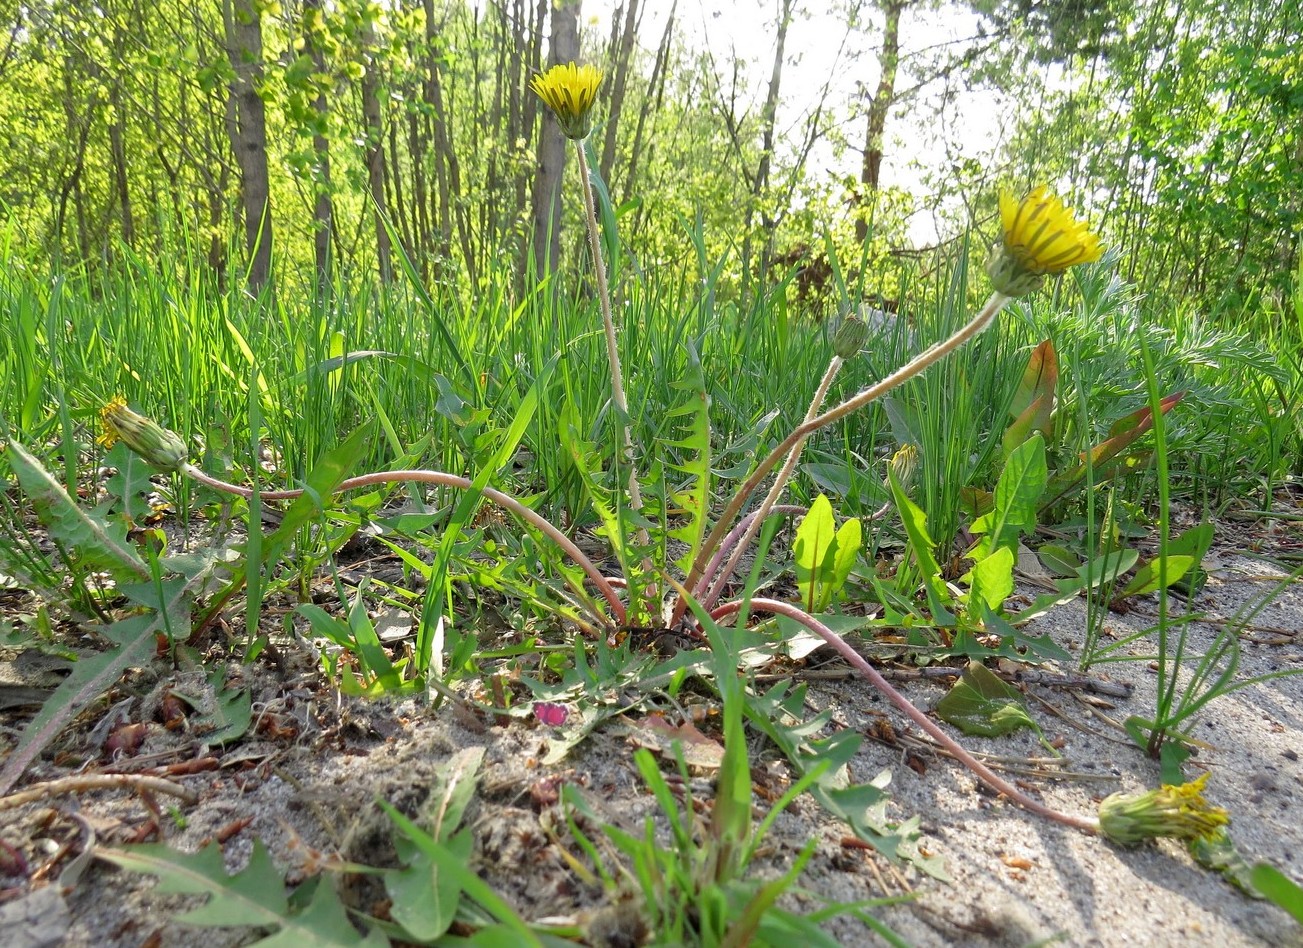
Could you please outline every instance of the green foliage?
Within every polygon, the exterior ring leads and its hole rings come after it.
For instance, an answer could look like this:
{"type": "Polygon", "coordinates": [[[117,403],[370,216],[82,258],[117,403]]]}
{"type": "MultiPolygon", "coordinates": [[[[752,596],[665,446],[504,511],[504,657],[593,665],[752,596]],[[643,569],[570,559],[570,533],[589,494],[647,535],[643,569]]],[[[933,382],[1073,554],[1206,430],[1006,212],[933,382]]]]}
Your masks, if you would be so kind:
{"type": "Polygon", "coordinates": [[[844,586],[857,559],[861,546],[861,527],[859,519],[849,518],[838,530],[834,520],[832,506],[826,496],[820,494],[798,526],[793,543],[793,556],[796,578],[803,608],[814,615],[825,611],[844,586]]]}
{"type": "Polygon", "coordinates": [[[1027,711],[1018,690],[1003,681],[979,662],[972,661],[964,670],[959,680],[934,708],[937,716],[968,734],[992,737],[1004,735],[1024,727],[1034,730],[1048,748],[1043,733],[1027,711]]]}
{"type": "Polygon", "coordinates": [[[213,842],[193,854],[182,854],[162,844],[146,844],[124,849],[99,848],[95,855],[128,870],[157,876],[159,893],[201,895],[209,897],[203,905],[177,916],[178,922],[203,927],[243,927],[274,928],[276,932],[253,943],[264,948],[281,948],[309,944],[327,946],[384,946],[390,942],[381,932],[373,928],[365,937],[358,933],[328,880],[319,879],[289,896],[282,879],[262,845],[256,840],[247,866],[234,875],[227,875],[221,846],[213,842]]]}

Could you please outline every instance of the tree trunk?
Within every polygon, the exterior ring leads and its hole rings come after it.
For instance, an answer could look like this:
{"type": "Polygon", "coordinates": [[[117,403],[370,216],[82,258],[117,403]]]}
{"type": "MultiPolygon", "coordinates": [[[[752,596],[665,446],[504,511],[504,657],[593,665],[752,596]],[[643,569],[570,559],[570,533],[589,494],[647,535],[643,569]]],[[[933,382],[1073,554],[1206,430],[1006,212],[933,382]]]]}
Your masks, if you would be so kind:
{"type": "MultiPolygon", "coordinates": [[[[649,115],[660,110],[663,97],[677,4],[674,0],[657,52],[647,90],[640,110],[624,184],[624,200],[628,201],[633,195],[637,182],[637,173],[645,127],[649,115]]],[[[652,150],[650,143],[647,150],[649,157],[652,150]]]]}
{"type": "MultiPolygon", "coordinates": [[[[567,140],[550,110],[544,109],[538,151],[538,169],[534,192],[533,234],[536,276],[540,278],[557,270],[559,265],[562,217],[562,187],[567,149],[567,140]]],[[[549,66],[577,59],[579,50],[578,21],[581,0],[563,1],[553,8],[549,56],[549,66]]]]}
{"type": "Polygon", "coordinates": [[[223,8],[228,55],[235,75],[229,88],[227,112],[228,135],[241,172],[241,190],[247,249],[249,255],[248,280],[250,288],[257,291],[270,280],[273,243],[273,216],[270,202],[265,107],[258,90],[263,77],[262,33],[260,15],[254,0],[224,0],[223,8]]]}
{"type": "Polygon", "coordinates": [[[367,61],[360,86],[366,141],[364,160],[367,167],[369,193],[374,206],[377,261],[380,279],[384,283],[390,283],[393,275],[392,266],[391,243],[385,222],[389,215],[386,191],[385,139],[379,93],[378,73],[380,56],[376,48],[376,38],[370,22],[365,22],[362,39],[367,61]]]}
{"type": "Polygon", "coordinates": [[[609,187],[613,184],[611,177],[615,163],[617,139],[617,128],[626,92],[630,60],[636,36],[638,0],[627,0],[628,5],[625,13],[624,24],[613,66],[603,148],[599,165],[599,174],[609,187]]]}
{"type": "MultiPolygon", "coordinates": [[[[794,0],[781,0],[779,14],[775,51],[767,94],[761,115],[762,149],[752,187],[745,219],[745,234],[742,253],[743,297],[747,296],[751,278],[751,262],[753,237],[752,228],[755,213],[764,198],[767,187],[773,152],[777,108],[780,94],[786,35],[792,18],[794,0]]],[[[768,223],[767,216],[762,209],[762,221],[768,223]]],[[[762,264],[760,277],[763,282],[763,268],[762,264]]]]}
{"type": "Polygon", "coordinates": [[[318,293],[323,295],[330,290],[332,275],[332,262],[331,255],[333,224],[333,205],[329,141],[326,135],[329,118],[329,110],[324,85],[330,80],[318,34],[322,24],[322,0],[303,0],[303,24],[304,52],[311,58],[313,65],[313,80],[317,85],[316,94],[312,100],[312,109],[315,115],[312,142],[314,161],[312,177],[314,190],[313,220],[314,267],[318,293]]]}
{"type": "Polygon", "coordinates": [[[120,86],[115,78],[110,91],[110,99],[113,116],[108,128],[111,160],[112,165],[115,191],[120,213],[122,239],[126,246],[133,247],[135,242],[135,228],[133,212],[128,185],[127,162],[124,138],[124,117],[120,86]]]}
{"type": "Polygon", "coordinates": [[[862,243],[868,235],[869,220],[876,205],[884,147],[885,127],[894,98],[899,59],[900,20],[907,3],[902,0],[885,0],[882,7],[885,17],[879,83],[868,110],[865,145],[863,155],[859,191],[856,202],[858,207],[855,223],[856,238],[862,243]]]}

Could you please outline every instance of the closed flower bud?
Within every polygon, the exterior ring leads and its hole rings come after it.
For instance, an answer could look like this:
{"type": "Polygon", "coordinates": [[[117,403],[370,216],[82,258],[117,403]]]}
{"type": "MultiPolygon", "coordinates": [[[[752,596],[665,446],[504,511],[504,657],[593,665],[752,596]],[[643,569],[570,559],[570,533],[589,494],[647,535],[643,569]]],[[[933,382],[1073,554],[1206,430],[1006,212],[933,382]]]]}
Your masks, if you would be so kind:
{"type": "Polygon", "coordinates": [[[121,441],[148,463],[161,471],[168,472],[179,472],[188,459],[188,451],[185,443],[180,436],[128,408],[124,399],[115,396],[101,409],[100,416],[104,433],[96,440],[105,447],[111,447],[116,441],[121,441]]]}
{"type": "Polygon", "coordinates": [[[849,313],[842,317],[833,335],[832,344],[835,354],[844,360],[852,358],[860,352],[868,337],[869,327],[856,313],[849,313]]]}

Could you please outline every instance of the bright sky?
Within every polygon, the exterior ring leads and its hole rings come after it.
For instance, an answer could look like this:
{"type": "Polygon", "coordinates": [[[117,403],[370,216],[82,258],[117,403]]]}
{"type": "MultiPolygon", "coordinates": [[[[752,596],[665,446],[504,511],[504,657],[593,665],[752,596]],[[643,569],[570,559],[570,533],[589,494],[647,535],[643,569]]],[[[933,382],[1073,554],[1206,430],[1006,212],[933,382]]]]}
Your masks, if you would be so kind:
{"type": "MultiPolygon", "coordinates": [[[[806,118],[828,85],[827,107],[849,125],[841,131],[854,147],[839,157],[826,142],[811,154],[811,171],[822,176],[858,175],[865,125],[863,110],[878,83],[882,17],[868,2],[863,3],[862,27],[847,36],[844,7],[849,0],[834,4],[809,0],[797,3],[797,14],[788,31],[778,124],[779,132],[799,140],[806,118]]],[[[883,173],[883,185],[903,187],[917,196],[925,210],[911,221],[910,236],[918,243],[931,243],[938,236],[923,176],[962,159],[981,157],[998,143],[1000,124],[998,101],[993,94],[962,92],[963,119],[944,128],[921,101],[908,111],[896,110],[889,119],[883,173]]],[[[733,53],[744,63],[743,82],[749,93],[741,104],[758,112],[763,104],[772,67],[779,0],[679,0],[676,31],[681,40],[701,49],[708,40],[727,83],[733,53]]],[[[913,86],[916,80],[908,73],[913,58],[974,35],[977,18],[969,12],[945,7],[934,11],[907,11],[902,21],[902,64],[896,85],[897,94],[913,86]]],[[[644,0],[639,43],[652,52],[660,40],[672,0],[644,0]]],[[[589,28],[604,37],[610,34],[610,17],[619,0],[585,0],[581,13],[589,28]]],[[[939,83],[926,94],[933,102],[941,90],[939,83]]]]}

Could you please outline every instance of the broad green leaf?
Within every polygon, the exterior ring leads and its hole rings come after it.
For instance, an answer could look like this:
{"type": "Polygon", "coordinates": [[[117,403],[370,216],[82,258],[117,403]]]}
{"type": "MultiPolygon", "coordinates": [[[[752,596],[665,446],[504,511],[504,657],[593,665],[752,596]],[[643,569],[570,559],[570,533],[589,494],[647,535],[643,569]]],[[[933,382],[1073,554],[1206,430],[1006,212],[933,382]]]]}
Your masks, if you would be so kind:
{"type": "Polygon", "coordinates": [[[974,565],[968,574],[971,587],[968,613],[972,618],[981,617],[983,608],[998,609],[1014,591],[1013,569],[1016,561],[1014,553],[1009,547],[1001,547],[974,565]]]}
{"type": "Polygon", "coordinates": [[[1054,544],[1045,544],[1036,551],[1037,556],[1044,567],[1051,573],[1059,577],[1063,577],[1076,575],[1081,565],[1080,558],[1065,547],[1054,544]]]}
{"type": "Polygon", "coordinates": [[[305,945],[334,946],[381,946],[390,944],[381,932],[374,930],[365,938],[356,931],[332,887],[325,880],[317,884],[307,908],[296,914],[292,912],[283,881],[261,842],[256,840],[247,867],[232,876],[226,873],[221,845],[211,843],[193,854],[180,853],[162,844],[148,844],[121,849],[97,849],[96,856],[128,870],[158,876],[157,892],[164,894],[208,895],[209,899],[202,906],[177,916],[178,922],[203,927],[276,927],[276,933],[254,943],[262,948],[288,948],[305,945]]]}
{"type": "Polygon", "coordinates": [[[33,456],[17,442],[11,440],[8,444],[7,459],[38,516],[55,540],[64,547],[77,567],[88,571],[103,570],[119,581],[149,579],[149,569],[126,538],[126,529],[122,524],[108,525],[98,513],[83,510],[33,456]]]}
{"type": "Polygon", "coordinates": [[[1117,594],[1119,598],[1142,595],[1156,591],[1160,585],[1162,575],[1168,586],[1180,580],[1194,564],[1194,557],[1179,555],[1164,557],[1158,557],[1142,566],[1123,589],[1117,594]],[[1165,559],[1165,575],[1163,571],[1163,563],[1165,559]]]}
{"type": "Polygon", "coordinates": [[[427,855],[441,873],[456,881],[462,891],[478,902],[501,923],[510,928],[516,938],[515,944],[525,948],[538,948],[542,943],[510,905],[474,872],[463,857],[437,841],[383,799],[378,804],[390,817],[404,835],[422,852],[427,855]]]}
{"type": "Polygon", "coordinates": [[[893,497],[917,561],[923,579],[934,621],[943,626],[953,625],[955,620],[945,607],[945,603],[952,597],[942,578],[940,568],[934,553],[935,545],[927,531],[926,514],[907,497],[894,472],[888,467],[888,478],[893,497]]]}
{"type": "Polygon", "coordinates": [[[1039,501],[1045,488],[1047,473],[1044,442],[1039,434],[1035,434],[1010,454],[996,488],[993,510],[972,523],[971,532],[983,535],[969,556],[979,562],[997,548],[1006,547],[1016,551],[1019,535],[1034,531],[1039,501]]]}
{"type": "Polygon", "coordinates": [[[832,578],[823,573],[825,556],[835,540],[835,525],[831,504],[826,496],[820,494],[810,506],[809,510],[798,525],[793,542],[793,559],[800,599],[807,611],[814,612],[822,611],[817,605],[821,597],[821,587],[832,578]]]}
{"type": "Polygon", "coordinates": [[[1033,728],[1039,734],[1040,730],[1024,708],[1019,692],[976,661],[970,663],[949,693],[938,702],[934,709],[937,716],[968,734],[991,737],[1003,735],[1023,727],[1033,728]]]}
{"type": "Polygon", "coordinates": [[[1266,899],[1282,909],[1303,925],[1303,888],[1273,866],[1265,863],[1258,863],[1251,871],[1250,879],[1254,888],[1266,899]]]}
{"type": "MultiPolygon", "coordinates": [[[[417,941],[432,941],[447,932],[455,918],[461,895],[461,882],[455,875],[440,871],[437,863],[403,837],[394,840],[400,849],[413,849],[407,866],[387,871],[384,876],[385,889],[392,902],[390,914],[417,941]]],[[[463,861],[469,861],[474,839],[468,830],[449,836],[445,843],[450,853],[463,861]]]]}
{"type": "Polygon", "coordinates": [[[1047,440],[1053,437],[1050,421],[1054,406],[1053,402],[1059,374],[1056,351],[1051,340],[1047,339],[1039,344],[1029,357],[1028,363],[1011,402],[1009,412],[1011,417],[1018,418],[1026,414],[1028,409],[1040,403],[1031,428],[1041,432],[1047,440]]]}

